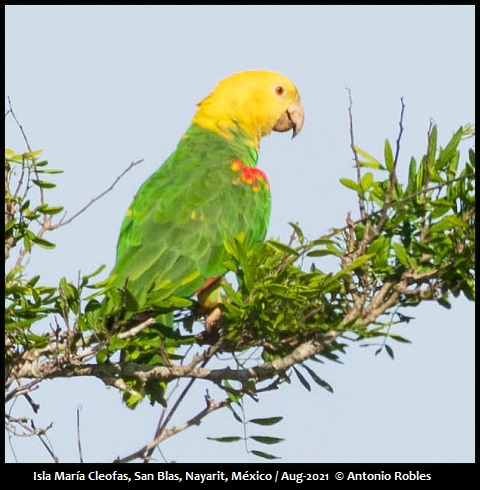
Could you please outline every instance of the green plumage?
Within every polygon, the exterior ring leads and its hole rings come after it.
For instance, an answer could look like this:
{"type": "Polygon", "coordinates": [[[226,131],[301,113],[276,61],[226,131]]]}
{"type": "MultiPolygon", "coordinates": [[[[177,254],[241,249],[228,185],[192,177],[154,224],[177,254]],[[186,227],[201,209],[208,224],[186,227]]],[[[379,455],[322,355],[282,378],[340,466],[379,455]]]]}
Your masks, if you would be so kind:
{"type": "Polygon", "coordinates": [[[188,298],[204,285],[207,279],[223,275],[227,271],[223,264],[227,257],[224,243],[235,239],[242,240],[247,247],[264,240],[267,230],[270,212],[270,194],[266,180],[256,186],[242,178],[242,170],[232,169],[232,162],[240,161],[247,167],[255,167],[258,155],[256,151],[247,144],[247,138],[239,131],[235,133],[233,139],[228,139],[213,131],[192,124],[174,152],[162,166],[142,185],[134,199],[123,222],[117,247],[117,261],[112,273],[114,286],[123,288],[128,278],[128,289],[136,296],[157,291],[164,291],[173,296],[188,298]]]}

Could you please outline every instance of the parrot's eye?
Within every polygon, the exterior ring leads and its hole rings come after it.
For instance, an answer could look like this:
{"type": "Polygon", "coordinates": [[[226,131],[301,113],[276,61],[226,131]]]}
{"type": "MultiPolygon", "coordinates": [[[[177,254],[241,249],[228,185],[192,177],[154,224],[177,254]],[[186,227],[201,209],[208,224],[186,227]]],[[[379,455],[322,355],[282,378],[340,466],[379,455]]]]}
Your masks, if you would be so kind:
{"type": "Polygon", "coordinates": [[[278,85],[274,87],[274,91],[276,95],[280,97],[284,97],[286,95],[286,91],[285,87],[281,85],[278,85]]]}

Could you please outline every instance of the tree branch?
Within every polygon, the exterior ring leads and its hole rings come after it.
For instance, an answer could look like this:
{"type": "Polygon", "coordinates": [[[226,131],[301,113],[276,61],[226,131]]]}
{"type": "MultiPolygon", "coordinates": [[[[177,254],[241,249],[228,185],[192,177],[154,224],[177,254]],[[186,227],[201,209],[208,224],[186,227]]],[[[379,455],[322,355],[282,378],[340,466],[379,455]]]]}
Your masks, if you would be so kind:
{"type": "Polygon", "coordinates": [[[202,367],[181,366],[177,365],[171,366],[149,366],[128,362],[116,364],[105,363],[101,364],[90,364],[57,366],[52,362],[47,362],[40,364],[32,362],[25,363],[18,373],[18,378],[33,378],[52,379],[62,377],[70,377],[93,376],[99,378],[107,384],[125,390],[120,380],[124,377],[135,378],[143,384],[152,381],[168,381],[179,378],[206,379],[214,382],[218,382],[226,380],[244,382],[253,379],[258,382],[268,379],[280,372],[284,372],[295,364],[300,363],[323,351],[325,347],[333,342],[342,333],[339,331],[328,331],[321,340],[313,340],[303,343],[283,358],[257,365],[252,367],[240,369],[209,369],[202,367]]]}
{"type": "Polygon", "coordinates": [[[118,463],[125,463],[140,458],[148,461],[152,451],[157,447],[159,443],[176,434],[189,428],[194,425],[199,425],[204,418],[211,413],[229,404],[231,400],[225,399],[219,402],[215,402],[208,398],[207,401],[207,407],[190,419],[183,423],[162,431],[149,443],[133,453],[123,458],[118,459],[113,462],[118,463]]]}
{"type": "Polygon", "coordinates": [[[113,182],[108,188],[95,197],[91,199],[88,203],[77,212],[73,216],[66,220],[64,218],[58,223],[49,227],[48,230],[54,230],[58,228],[66,225],[70,223],[87,210],[91,206],[97,201],[104,197],[107,193],[111,192],[120,180],[134,167],[142,163],[145,159],[140,159],[131,163],[113,182]]]}

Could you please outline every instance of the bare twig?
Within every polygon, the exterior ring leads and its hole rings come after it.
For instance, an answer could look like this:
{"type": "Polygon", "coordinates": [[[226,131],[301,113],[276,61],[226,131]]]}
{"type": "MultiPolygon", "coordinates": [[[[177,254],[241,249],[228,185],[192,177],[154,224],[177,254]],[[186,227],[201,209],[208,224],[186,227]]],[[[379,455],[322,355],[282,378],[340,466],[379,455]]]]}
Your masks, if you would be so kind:
{"type": "Polygon", "coordinates": [[[396,170],[397,166],[400,152],[400,144],[402,135],[404,130],[403,123],[404,114],[405,106],[403,97],[401,97],[401,112],[399,122],[399,131],[398,136],[396,142],[396,149],[394,159],[394,167],[396,170]]]}
{"type": "Polygon", "coordinates": [[[17,118],[14,112],[11,100],[9,96],[7,98],[9,108],[5,116],[9,114],[11,114],[15,122],[20,130],[26,145],[30,153],[31,151],[32,153],[32,148],[31,148],[27,137],[22,125],[21,124],[17,118]]]}
{"type": "Polygon", "coordinates": [[[142,331],[152,325],[156,322],[155,318],[148,318],[148,319],[138,325],[136,325],[128,330],[127,331],[121,332],[117,335],[119,339],[125,339],[130,338],[136,336],[142,331]]]}
{"type": "Polygon", "coordinates": [[[79,455],[80,463],[83,463],[83,456],[81,444],[80,424],[80,414],[81,406],[77,406],[77,442],[79,455]]]}
{"type": "MultiPolygon", "coordinates": [[[[154,441],[160,438],[165,431],[171,419],[188,393],[195,382],[195,378],[192,378],[182,392],[171,409],[167,412],[163,410],[158,423],[154,438],[154,441]]],[[[216,345],[205,351],[202,356],[203,357],[203,361],[200,367],[204,368],[208,362],[216,352],[220,346],[222,340],[219,340],[216,345]]],[[[151,456],[156,446],[154,444],[146,453],[144,457],[144,462],[148,462],[151,458],[151,456]]],[[[193,361],[187,368],[193,369],[197,364],[198,357],[196,355],[193,361]]]]}
{"type": "MultiPolygon", "coordinates": [[[[26,145],[30,153],[32,153],[32,149],[30,145],[27,137],[23,127],[17,118],[13,109],[10,97],[8,97],[9,111],[8,111],[12,116],[15,122],[20,130],[26,145]]],[[[41,187],[39,187],[40,199],[41,204],[45,203],[44,198],[44,189],[41,187]]],[[[34,168],[33,170],[37,179],[39,179],[38,169],[34,168]]],[[[44,214],[44,219],[50,220],[51,218],[44,214]]],[[[24,200],[25,196],[23,196],[22,201],[24,200]]],[[[28,189],[26,189],[25,192],[26,193],[28,189]]]]}
{"type": "Polygon", "coordinates": [[[215,402],[211,400],[208,400],[207,407],[190,419],[169,429],[163,431],[148,444],[131,454],[123,458],[113,461],[116,463],[125,463],[140,458],[145,459],[146,454],[151,453],[159,443],[185,430],[194,425],[199,425],[204,418],[211,413],[229,404],[230,400],[228,398],[219,402],[215,402]]]}
{"type": "Polygon", "coordinates": [[[50,446],[50,445],[45,442],[44,438],[46,438],[46,432],[52,427],[53,423],[48,426],[47,428],[43,429],[37,429],[34,424],[33,420],[31,420],[31,424],[32,428],[33,429],[36,436],[38,437],[42,444],[46,449],[49,454],[52,458],[55,463],[59,462],[58,458],[53,451],[50,446]]]}
{"type": "Polygon", "coordinates": [[[97,201],[113,190],[113,189],[117,184],[131,169],[144,161],[144,159],[140,159],[140,160],[132,162],[130,164],[113,182],[107,189],[92,199],[83,207],[77,212],[73,216],[66,220],[62,219],[59,223],[50,226],[49,230],[53,230],[66,225],[70,223],[87,210],[91,206],[97,201]]]}
{"type": "Polygon", "coordinates": [[[390,184],[385,196],[384,202],[381,210],[380,211],[380,219],[376,227],[376,233],[379,234],[383,228],[388,217],[388,210],[390,209],[393,192],[397,183],[397,174],[396,172],[400,149],[400,143],[404,128],[403,125],[403,121],[405,106],[404,101],[402,96],[401,101],[401,111],[399,123],[399,131],[398,136],[396,142],[396,150],[392,169],[390,173],[390,184]]]}
{"type": "MultiPolygon", "coordinates": [[[[361,173],[361,168],[358,153],[354,141],[353,116],[352,110],[353,102],[351,94],[351,90],[347,88],[349,96],[349,105],[348,109],[349,119],[350,144],[354,157],[355,164],[358,184],[360,185],[362,176],[361,173]]],[[[359,210],[361,219],[364,220],[366,216],[365,206],[365,202],[363,198],[359,197],[359,210]]]]}

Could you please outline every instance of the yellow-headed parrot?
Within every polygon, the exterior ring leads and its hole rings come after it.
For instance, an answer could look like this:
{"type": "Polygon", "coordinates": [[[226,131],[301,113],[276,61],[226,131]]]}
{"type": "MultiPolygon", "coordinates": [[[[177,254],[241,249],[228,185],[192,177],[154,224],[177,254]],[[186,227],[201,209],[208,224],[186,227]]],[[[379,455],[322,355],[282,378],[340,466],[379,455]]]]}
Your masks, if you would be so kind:
{"type": "Polygon", "coordinates": [[[284,132],[293,129],[293,137],[302,129],[304,114],[299,94],[293,82],[281,74],[270,71],[257,70],[240,72],[223,79],[211,93],[199,103],[191,124],[171,156],[140,187],[124,218],[117,246],[117,258],[111,277],[114,286],[120,288],[126,286],[134,297],[154,298],[167,301],[169,296],[189,298],[226,273],[225,261],[229,258],[225,244],[238,239],[246,248],[265,239],[270,217],[271,197],[267,175],[256,167],[260,140],[272,131],[284,132]]]}

